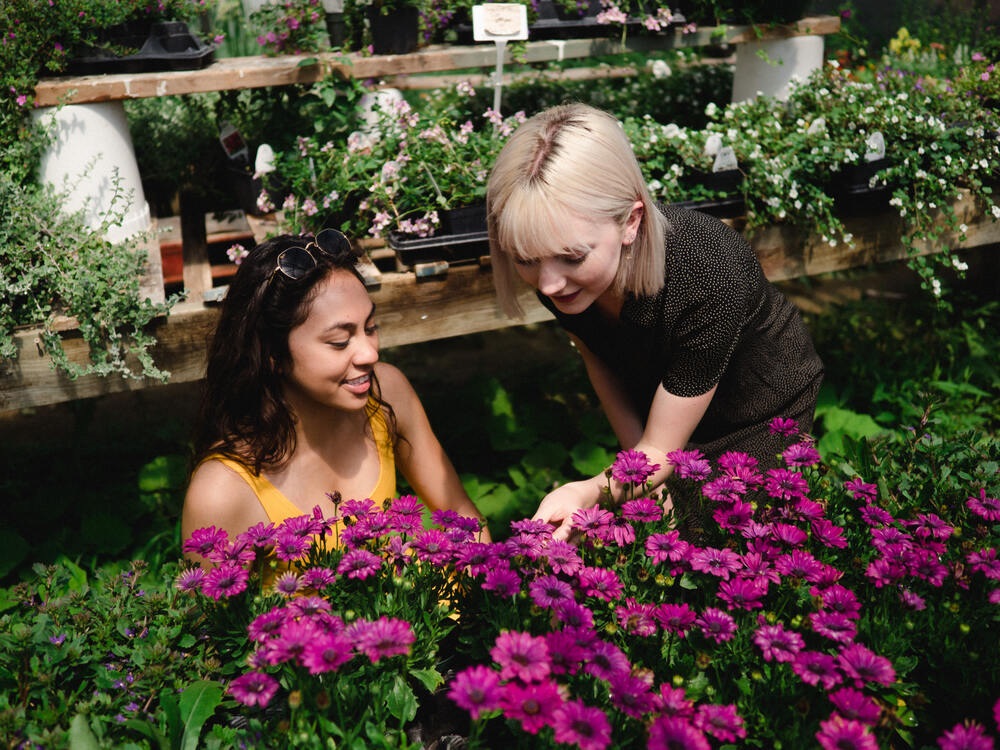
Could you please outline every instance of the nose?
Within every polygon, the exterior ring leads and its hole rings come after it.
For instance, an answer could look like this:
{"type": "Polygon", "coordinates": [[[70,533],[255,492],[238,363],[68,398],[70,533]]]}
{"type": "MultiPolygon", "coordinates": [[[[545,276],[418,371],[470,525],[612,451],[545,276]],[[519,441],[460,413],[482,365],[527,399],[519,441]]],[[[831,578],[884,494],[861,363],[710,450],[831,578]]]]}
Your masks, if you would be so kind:
{"type": "Polygon", "coordinates": [[[366,335],[359,340],[359,345],[355,352],[355,364],[362,365],[372,365],[379,361],[379,338],[377,333],[369,335],[366,335]]]}
{"type": "Polygon", "coordinates": [[[538,291],[547,296],[557,295],[564,289],[566,281],[565,277],[552,259],[545,259],[539,262],[537,285],[538,291]]]}

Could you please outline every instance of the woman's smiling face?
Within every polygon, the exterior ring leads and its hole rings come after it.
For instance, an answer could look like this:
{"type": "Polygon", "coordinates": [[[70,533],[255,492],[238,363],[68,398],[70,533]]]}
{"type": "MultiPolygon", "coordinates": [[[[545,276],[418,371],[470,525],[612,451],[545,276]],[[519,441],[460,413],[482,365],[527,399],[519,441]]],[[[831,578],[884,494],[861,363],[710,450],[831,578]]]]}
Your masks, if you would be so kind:
{"type": "Polygon", "coordinates": [[[290,370],[286,375],[286,389],[290,396],[297,395],[320,405],[351,411],[363,408],[367,402],[372,383],[371,377],[379,355],[379,336],[374,317],[375,306],[363,284],[348,270],[335,270],[323,281],[318,284],[305,321],[289,333],[290,370]]]}
{"type": "Polygon", "coordinates": [[[623,227],[614,221],[594,219],[570,212],[560,224],[564,240],[561,252],[534,258],[516,258],[515,263],[519,277],[551,300],[559,311],[570,314],[581,313],[604,296],[613,294],[613,285],[622,257],[623,245],[629,245],[635,238],[642,210],[635,211],[623,227]]]}

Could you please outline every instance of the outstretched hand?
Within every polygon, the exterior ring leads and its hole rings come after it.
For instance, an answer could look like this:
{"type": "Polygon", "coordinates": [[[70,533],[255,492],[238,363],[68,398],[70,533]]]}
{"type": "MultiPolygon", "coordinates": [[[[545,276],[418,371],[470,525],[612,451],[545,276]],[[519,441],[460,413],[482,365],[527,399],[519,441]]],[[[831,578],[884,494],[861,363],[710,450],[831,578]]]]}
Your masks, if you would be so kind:
{"type": "Polygon", "coordinates": [[[571,516],[578,510],[592,507],[597,503],[598,495],[595,491],[593,480],[583,480],[562,485],[545,496],[539,505],[532,519],[543,521],[554,526],[553,539],[567,541],[572,530],[571,516]]]}

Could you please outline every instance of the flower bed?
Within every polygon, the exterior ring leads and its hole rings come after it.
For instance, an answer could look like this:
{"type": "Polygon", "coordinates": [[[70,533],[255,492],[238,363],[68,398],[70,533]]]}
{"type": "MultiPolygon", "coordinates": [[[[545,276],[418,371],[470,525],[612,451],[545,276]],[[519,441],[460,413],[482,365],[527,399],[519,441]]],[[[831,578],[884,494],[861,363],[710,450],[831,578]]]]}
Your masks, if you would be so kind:
{"type": "Polygon", "coordinates": [[[485,545],[463,518],[435,512],[432,526],[424,528],[417,498],[403,496],[382,507],[356,499],[338,504],[343,530],[331,537],[332,519],[305,516],[274,527],[256,527],[232,541],[213,528],[198,531],[186,545],[217,562],[213,570],[189,569],[178,577],[178,587],[197,593],[232,643],[242,642],[248,665],[228,686],[254,731],[316,737],[397,747],[434,732],[461,735],[474,747],[710,747],[733,742],[756,747],[858,747],[900,746],[985,747],[997,728],[1000,663],[993,645],[1000,601],[1000,508],[996,445],[979,444],[949,451],[918,430],[896,454],[879,454],[878,484],[822,465],[814,446],[785,421],[777,419],[771,428],[789,436],[782,468],[759,472],[755,458],[728,453],[714,467],[693,451],[667,455],[677,468],[670,495],[687,511],[672,517],[642,485],[651,465],[641,453],[622,452],[608,472],[634,488],[625,503],[578,513],[579,544],[552,541],[547,525],[516,521],[507,540],[485,545]],[[935,485],[932,472],[913,467],[945,458],[961,479],[935,485]],[[453,715],[457,704],[471,721],[453,715]],[[277,563],[263,552],[274,546],[277,563]]]}

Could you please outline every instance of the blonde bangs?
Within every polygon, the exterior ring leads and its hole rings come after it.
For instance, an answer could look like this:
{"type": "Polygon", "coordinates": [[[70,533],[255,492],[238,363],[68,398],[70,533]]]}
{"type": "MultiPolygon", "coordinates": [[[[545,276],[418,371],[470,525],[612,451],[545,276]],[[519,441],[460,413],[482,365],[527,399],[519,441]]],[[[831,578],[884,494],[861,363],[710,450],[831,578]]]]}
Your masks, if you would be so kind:
{"type": "Polygon", "coordinates": [[[565,220],[574,212],[561,201],[548,194],[550,192],[538,185],[531,188],[519,188],[510,195],[497,222],[497,238],[500,248],[515,260],[532,261],[566,253],[568,247],[574,241],[565,220]]]}

